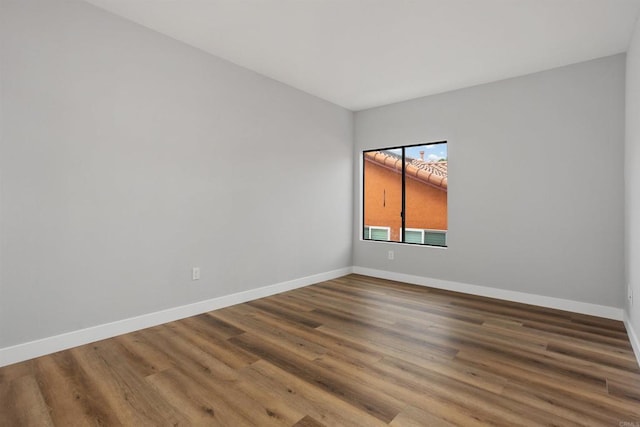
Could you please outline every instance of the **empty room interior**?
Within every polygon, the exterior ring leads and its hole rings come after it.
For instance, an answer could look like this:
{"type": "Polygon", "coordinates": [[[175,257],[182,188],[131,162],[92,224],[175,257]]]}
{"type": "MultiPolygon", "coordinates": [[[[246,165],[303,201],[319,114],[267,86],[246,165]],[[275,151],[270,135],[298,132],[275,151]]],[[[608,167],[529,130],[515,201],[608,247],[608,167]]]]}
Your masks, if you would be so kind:
{"type": "Polygon", "coordinates": [[[0,0],[0,426],[170,425],[243,426],[640,426],[640,0],[0,0]]]}

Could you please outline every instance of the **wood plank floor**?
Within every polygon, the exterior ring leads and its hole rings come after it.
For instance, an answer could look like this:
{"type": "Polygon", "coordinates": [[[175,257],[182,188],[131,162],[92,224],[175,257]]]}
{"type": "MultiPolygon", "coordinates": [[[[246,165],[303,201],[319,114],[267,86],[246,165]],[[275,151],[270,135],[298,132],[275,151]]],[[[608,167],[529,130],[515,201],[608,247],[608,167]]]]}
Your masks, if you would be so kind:
{"type": "Polygon", "coordinates": [[[249,426],[470,426],[475,425],[640,426],[640,371],[621,322],[353,275],[45,356],[0,369],[0,426],[168,425],[249,426]]]}

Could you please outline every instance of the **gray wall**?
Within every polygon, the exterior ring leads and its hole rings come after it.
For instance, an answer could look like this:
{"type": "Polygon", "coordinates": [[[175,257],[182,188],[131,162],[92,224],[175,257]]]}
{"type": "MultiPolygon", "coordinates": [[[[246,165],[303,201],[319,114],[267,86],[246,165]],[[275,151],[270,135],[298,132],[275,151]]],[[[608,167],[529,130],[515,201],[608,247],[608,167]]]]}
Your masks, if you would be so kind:
{"type": "Polygon", "coordinates": [[[1,190],[0,237],[2,258],[0,307],[1,347],[270,284],[351,266],[353,113],[199,51],[79,1],[51,0],[2,1],[1,22],[2,145],[0,151],[1,190]],[[192,265],[203,269],[199,283],[190,280],[192,265]]]}
{"type": "Polygon", "coordinates": [[[622,307],[624,290],[623,179],[625,55],[618,55],[557,69],[364,111],[356,113],[355,180],[360,180],[360,156],[363,149],[445,140],[449,141],[449,247],[445,249],[360,241],[361,194],[357,184],[354,199],[354,265],[371,268],[617,307],[622,307]],[[387,250],[395,250],[395,261],[387,260],[387,250]]]}
{"type": "Polygon", "coordinates": [[[626,268],[626,278],[628,286],[632,288],[635,303],[631,306],[627,300],[626,311],[632,326],[636,334],[640,334],[640,20],[636,26],[627,57],[626,90],[626,132],[625,155],[625,222],[626,238],[625,242],[626,268]]]}

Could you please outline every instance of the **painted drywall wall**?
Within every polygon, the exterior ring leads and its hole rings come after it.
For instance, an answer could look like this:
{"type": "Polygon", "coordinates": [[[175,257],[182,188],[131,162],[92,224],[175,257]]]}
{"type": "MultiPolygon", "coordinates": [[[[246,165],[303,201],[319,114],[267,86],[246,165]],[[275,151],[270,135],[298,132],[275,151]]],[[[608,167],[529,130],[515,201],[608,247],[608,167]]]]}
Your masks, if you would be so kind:
{"type": "Polygon", "coordinates": [[[625,251],[626,279],[627,289],[625,289],[625,309],[628,322],[631,326],[630,337],[634,340],[636,355],[640,361],[640,344],[637,340],[640,332],[640,20],[636,25],[627,55],[626,84],[626,118],[625,125],[626,129],[625,142],[625,251]],[[634,299],[632,305],[628,298],[628,292],[630,288],[634,299]]]}
{"type": "Polygon", "coordinates": [[[344,109],[204,53],[78,0],[7,0],[1,6],[2,145],[0,159],[2,187],[1,206],[2,294],[0,300],[0,348],[112,321],[346,267],[351,266],[353,114],[344,109]],[[201,267],[201,280],[191,282],[191,267],[201,267]]]}
{"type": "Polygon", "coordinates": [[[354,200],[354,266],[362,267],[622,308],[624,283],[623,246],[623,196],[624,100],[625,58],[623,54],[539,73],[358,112],[355,121],[355,182],[360,182],[361,150],[443,140],[448,141],[448,249],[421,247],[361,240],[361,189],[356,185],[354,200]],[[388,260],[388,250],[395,250],[395,260],[388,260]]]}

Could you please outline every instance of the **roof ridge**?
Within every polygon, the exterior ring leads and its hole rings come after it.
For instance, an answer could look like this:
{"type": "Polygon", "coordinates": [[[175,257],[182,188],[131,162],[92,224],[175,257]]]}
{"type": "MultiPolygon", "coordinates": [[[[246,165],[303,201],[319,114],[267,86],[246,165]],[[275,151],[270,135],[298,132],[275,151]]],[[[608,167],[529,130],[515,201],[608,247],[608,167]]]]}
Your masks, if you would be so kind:
{"type": "MultiPolygon", "coordinates": [[[[409,158],[405,158],[405,172],[408,176],[443,190],[447,192],[448,184],[448,161],[443,161],[429,162],[421,159],[409,158]]],[[[400,156],[387,150],[378,150],[376,151],[369,151],[365,152],[365,159],[372,161],[382,166],[400,173],[402,170],[402,161],[400,156]]]]}

